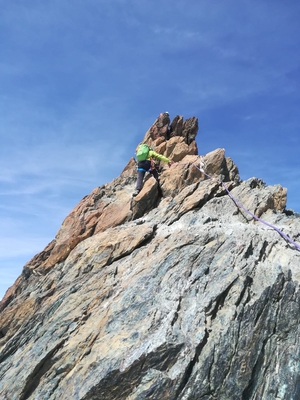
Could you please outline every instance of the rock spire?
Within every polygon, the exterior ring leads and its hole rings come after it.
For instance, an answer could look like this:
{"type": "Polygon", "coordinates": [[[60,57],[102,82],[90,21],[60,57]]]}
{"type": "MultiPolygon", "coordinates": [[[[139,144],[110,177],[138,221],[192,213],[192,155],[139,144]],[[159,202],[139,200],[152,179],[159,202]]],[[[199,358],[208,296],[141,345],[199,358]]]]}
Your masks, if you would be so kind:
{"type": "Polygon", "coordinates": [[[198,120],[194,117],[187,119],[177,115],[171,122],[168,114],[162,113],[147,132],[143,140],[177,163],[171,167],[159,165],[161,192],[156,181],[150,177],[137,197],[132,198],[136,176],[135,160],[131,158],[120,176],[86,195],[65,219],[52,242],[24,266],[22,274],[7,292],[0,305],[0,398],[12,400],[124,400],[192,400],[277,399],[288,400],[300,398],[299,340],[300,299],[299,294],[300,252],[271,228],[256,221],[233,201],[221,183],[253,214],[274,225],[299,242],[300,222],[298,214],[286,209],[286,190],[280,185],[268,186],[260,179],[240,180],[238,169],[232,159],[225,155],[225,149],[216,149],[200,157],[195,139],[198,131],[198,120]],[[214,179],[209,179],[197,166],[201,167],[214,179]]]}

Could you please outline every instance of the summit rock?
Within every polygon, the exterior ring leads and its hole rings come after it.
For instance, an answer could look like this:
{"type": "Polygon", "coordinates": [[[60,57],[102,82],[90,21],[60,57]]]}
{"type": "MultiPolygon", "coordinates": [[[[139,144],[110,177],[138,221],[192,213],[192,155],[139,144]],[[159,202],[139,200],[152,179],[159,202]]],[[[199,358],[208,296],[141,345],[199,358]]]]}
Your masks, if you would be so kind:
{"type": "Polygon", "coordinates": [[[159,165],[160,190],[155,179],[147,177],[140,195],[132,197],[136,179],[135,159],[130,159],[121,174],[111,182],[96,188],[81,200],[65,219],[53,240],[24,266],[22,273],[0,302],[0,398],[10,400],[126,400],[196,400],[238,400],[277,399],[288,400],[300,398],[299,336],[300,300],[299,292],[300,264],[299,240],[300,224],[299,214],[286,209],[287,190],[280,185],[269,186],[256,177],[242,181],[234,161],[220,148],[199,156],[196,140],[199,119],[176,116],[171,122],[168,113],[162,113],[145,134],[143,141],[176,162],[173,166],[159,165]]]}

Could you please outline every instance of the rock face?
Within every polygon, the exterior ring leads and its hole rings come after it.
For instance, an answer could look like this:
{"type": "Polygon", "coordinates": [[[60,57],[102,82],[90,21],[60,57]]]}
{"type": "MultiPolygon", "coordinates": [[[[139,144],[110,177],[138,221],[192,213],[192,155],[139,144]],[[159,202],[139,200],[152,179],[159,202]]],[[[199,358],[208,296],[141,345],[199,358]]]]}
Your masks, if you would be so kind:
{"type": "Polygon", "coordinates": [[[199,157],[195,138],[199,127],[196,117],[185,121],[179,115],[170,123],[168,115],[162,113],[145,135],[145,141],[176,162],[171,168],[160,165],[160,191],[153,177],[147,178],[140,194],[132,199],[136,176],[134,159],[130,160],[120,176],[111,182],[94,190],[79,203],[64,220],[55,238],[45,249],[26,264],[21,275],[2,300],[0,318],[0,398],[10,400],[42,399],[103,400],[142,399],[169,400],[217,400],[300,399],[299,337],[300,299],[299,293],[300,253],[297,247],[282,237],[279,231],[299,242],[300,216],[286,209],[286,190],[279,185],[269,186],[259,179],[240,180],[237,167],[221,148],[199,157]],[[261,223],[236,204],[233,198],[265,223],[261,223]]]}

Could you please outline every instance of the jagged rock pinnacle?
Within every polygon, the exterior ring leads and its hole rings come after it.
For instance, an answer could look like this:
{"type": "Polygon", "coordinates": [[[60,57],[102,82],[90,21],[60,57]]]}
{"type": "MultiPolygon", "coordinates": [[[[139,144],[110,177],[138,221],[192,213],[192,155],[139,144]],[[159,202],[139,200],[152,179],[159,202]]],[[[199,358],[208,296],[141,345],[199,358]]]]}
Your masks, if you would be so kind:
{"type": "Polygon", "coordinates": [[[154,178],[147,178],[138,197],[132,198],[136,177],[135,160],[131,159],[119,177],[93,191],[82,199],[66,218],[52,242],[24,266],[22,274],[7,292],[0,305],[0,398],[12,400],[38,399],[113,400],[133,399],[174,400],[215,399],[226,400],[283,399],[288,400],[300,398],[299,371],[299,299],[300,252],[270,227],[275,225],[299,242],[299,215],[286,210],[286,190],[279,185],[269,186],[255,177],[241,182],[237,167],[221,148],[200,157],[195,139],[198,131],[198,120],[194,117],[184,121],[183,116],[176,116],[171,123],[168,114],[161,114],[147,132],[142,140],[177,163],[171,166],[159,165],[161,192],[154,178]],[[252,213],[268,222],[269,226],[260,224],[234,202],[221,182],[252,213]]]}

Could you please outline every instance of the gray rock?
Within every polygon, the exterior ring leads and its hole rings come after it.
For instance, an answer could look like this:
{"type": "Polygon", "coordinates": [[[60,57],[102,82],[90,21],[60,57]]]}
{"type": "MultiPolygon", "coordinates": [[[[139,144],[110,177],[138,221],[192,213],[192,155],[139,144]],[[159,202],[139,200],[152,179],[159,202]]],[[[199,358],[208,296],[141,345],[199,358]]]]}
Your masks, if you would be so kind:
{"type": "Polygon", "coordinates": [[[173,180],[173,191],[167,178],[173,171],[168,170],[161,175],[162,197],[158,194],[156,182],[149,179],[139,198],[131,199],[134,182],[130,162],[119,178],[92,193],[66,219],[56,241],[46,248],[47,252],[37,255],[3,300],[0,317],[0,399],[19,400],[55,399],[64,400],[140,400],[144,399],[163,400],[217,400],[300,399],[299,337],[300,299],[299,295],[300,251],[281,232],[299,244],[300,220],[298,214],[285,210],[286,192],[280,185],[269,186],[254,178],[241,183],[236,165],[219,149],[204,157],[207,172],[214,175],[211,180],[198,172],[193,164],[200,165],[200,158],[179,167],[181,172],[173,180]],[[45,263],[62,236],[67,241],[67,231],[74,243],[54,265],[46,268],[45,263]],[[104,217],[97,209],[111,207],[114,201],[130,205],[121,218],[104,217]],[[88,234],[80,231],[76,222],[76,211],[85,217],[88,234]],[[256,218],[237,205],[235,199],[246,207],[256,218]],[[184,173],[186,185],[181,178],[184,173]]]}

